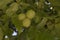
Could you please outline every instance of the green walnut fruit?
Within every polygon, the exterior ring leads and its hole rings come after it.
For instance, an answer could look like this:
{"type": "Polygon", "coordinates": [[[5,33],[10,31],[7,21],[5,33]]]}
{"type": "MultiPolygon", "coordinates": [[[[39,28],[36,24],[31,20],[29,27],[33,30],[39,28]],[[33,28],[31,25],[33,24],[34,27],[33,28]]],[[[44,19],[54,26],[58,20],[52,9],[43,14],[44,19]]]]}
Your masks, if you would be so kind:
{"type": "Polygon", "coordinates": [[[22,13],[18,15],[18,19],[20,20],[24,20],[26,17],[26,15],[22,13]]]}
{"type": "Polygon", "coordinates": [[[24,27],[28,28],[31,24],[31,20],[27,18],[25,19],[24,19],[22,23],[24,27]]]}
{"type": "Polygon", "coordinates": [[[35,16],[35,11],[33,10],[28,10],[26,14],[26,16],[30,19],[34,18],[35,16]]]}

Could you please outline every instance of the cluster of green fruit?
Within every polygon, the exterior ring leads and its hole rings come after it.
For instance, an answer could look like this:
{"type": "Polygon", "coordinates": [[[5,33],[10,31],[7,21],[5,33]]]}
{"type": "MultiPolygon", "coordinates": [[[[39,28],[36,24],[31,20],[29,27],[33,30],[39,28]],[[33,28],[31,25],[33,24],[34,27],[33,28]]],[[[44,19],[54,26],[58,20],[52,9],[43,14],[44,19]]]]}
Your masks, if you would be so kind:
{"type": "Polygon", "coordinates": [[[23,22],[22,22],[24,27],[28,27],[27,28],[31,25],[31,21],[35,16],[35,14],[36,16],[35,11],[31,10],[28,10],[26,14],[24,13],[19,14],[18,17],[19,20],[23,20],[23,22]]]}
{"type": "MultiPolygon", "coordinates": [[[[10,36],[9,37],[9,40],[12,40],[12,36],[11,38],[12,35],[11,35],[13,31],[14,31],[18,30],[18,34],[17,38],[16,36],[17,40],[54,40],[55,35],[56,36],[60,38],[60,9],[56,7],[59,6],[60,6],[60,5],[54,5],[59,3],[55,0],[0,0],[1,1],[0,4],[0,27],[3,33],[1,34],[2,36],[2,38],[1,39],[1,36],[0,35],[0,39],[2,40],[3,37],[4,38],[3,36],[6,35],[10,36]],[[25,30],[22,30],[23,29],[25,30]],[[47,36],[49,37],[46,37],[47,36]]],[[[14,40],[16,40],[15,38],[14,40]]]]}

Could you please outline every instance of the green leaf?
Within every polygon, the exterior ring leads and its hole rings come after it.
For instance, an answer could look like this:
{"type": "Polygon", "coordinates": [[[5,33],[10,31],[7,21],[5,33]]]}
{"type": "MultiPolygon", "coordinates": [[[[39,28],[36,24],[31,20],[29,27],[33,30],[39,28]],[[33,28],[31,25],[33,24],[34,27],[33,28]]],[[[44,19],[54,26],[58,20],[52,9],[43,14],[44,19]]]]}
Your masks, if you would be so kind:
{"type": "Polygon", "coordinates": [[[23,31],[22,28],[22,21],[18,20],[18,15],[14,14],[16,15],[12,16],[12,21],[19,33],[19,34],[23,31]]]}
{"type": "Polygon", "coordinates": [[[53,6],[59,6],[60,6],[59,4],[60,2],[60,0],[49,0],[53,6]]]}
{"type": "Polygon", "coordinates": [[[0,26],[0,40],[2,40],[4,35],[2,30],[0,26]]]}
{"type": "Polygon", "coordinates": [[[56,35],[60,37],[60,23],[56,23],[58,24],[55,24],[55,30],[57,34],[56,35]]]}
{"type": "Polygon", "coordinates": [[[14,15],[18,9],[18,4],[16,3],[12,3],[8,9],[6,11],[6,15],[10,17],[14,15]]]}
{"type": "Polygon", "coordinates": [[[4,9],[4,11],[7,7],[7,4],[11,2],[13,0],[0,0],[0,9],[4,9]]]}
{"type": "Polygon", "coordinates": [[[36,26],[42,28],[43,28],[46,23],[48,20],[48,19],[44,17],[41,22],[36,26]]]}

